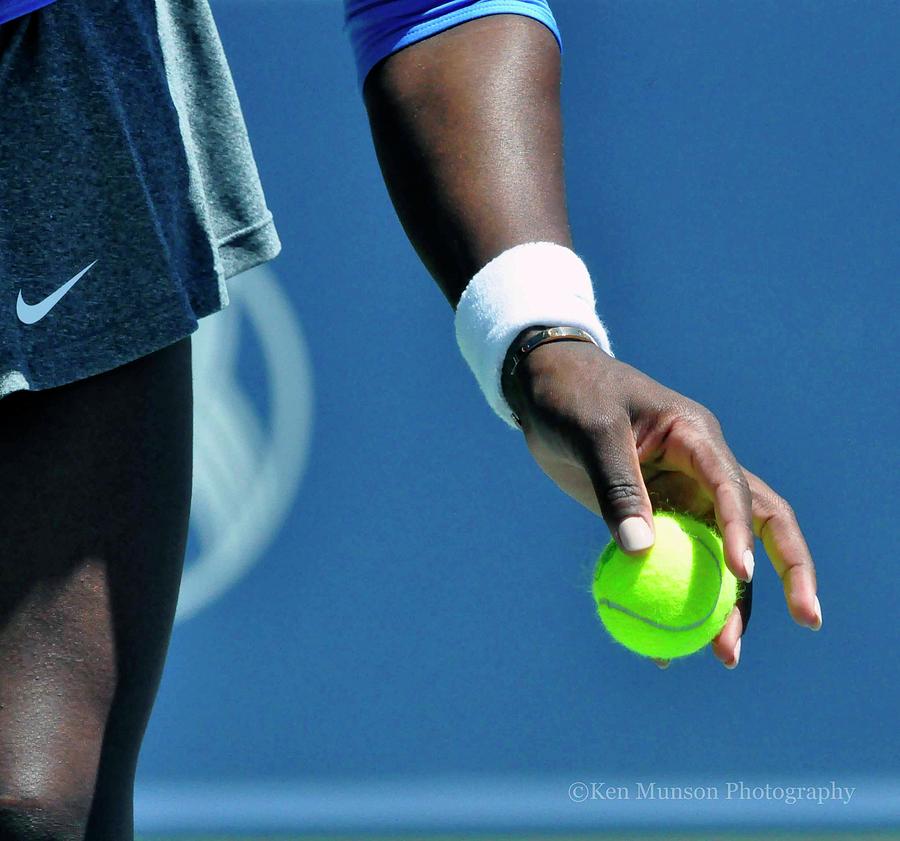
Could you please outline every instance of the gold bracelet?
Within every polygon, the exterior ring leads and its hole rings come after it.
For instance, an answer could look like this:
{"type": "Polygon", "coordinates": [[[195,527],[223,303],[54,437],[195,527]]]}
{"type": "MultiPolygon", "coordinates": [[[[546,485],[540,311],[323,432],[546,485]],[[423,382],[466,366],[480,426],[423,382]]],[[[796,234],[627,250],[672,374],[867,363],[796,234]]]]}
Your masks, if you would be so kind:
{"type": "Polygon", "coordinates": [[[531,337],[520,346],[512,356],[512,364],[509,371],[509,376],[513,375],[518,364],[525,355],[538,346],[545,343],[564,339],[590,342],[598,346],[597,342],[592,335],[580,328],[557,326],[542,330],[531,337]]]}

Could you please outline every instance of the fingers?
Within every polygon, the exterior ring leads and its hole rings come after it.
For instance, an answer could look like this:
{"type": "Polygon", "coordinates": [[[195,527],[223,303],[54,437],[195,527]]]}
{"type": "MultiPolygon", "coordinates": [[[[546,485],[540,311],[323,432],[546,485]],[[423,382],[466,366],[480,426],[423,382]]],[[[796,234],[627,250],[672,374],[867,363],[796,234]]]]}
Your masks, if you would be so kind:
{"type": "Polygon", "coordinates": [[[637,554],[650,548],[655,540],[652,505],[643,479],[633,433],[629,422],[624,419],[621,423],[602,426],[586,437],[581,448],[582,458],[597,497],[602,517],[620,548],[628,554],[637,554]]]}
{"type": "Polygon", "coordinates": [[[741,467],[725,442],[718,422],[712,414],[705,409],[693,416],[676,418],[665,438],[663,457],[665,461],[695,480],[714,501],[716,520],[723,539],[725,563],[735,576],[746,582],[751,580],[754,568],[753,548],[754,544],[752,497],[748,482],[741,467]]]}
{"type": "Polygon", "coordinates": [[[753,497],[754,531],[761,539],[774,568],[781,579],[789,612],[796,623],[818,631],[822,625],[822,610],[817,594],[817,584],[814,563],[794,512],[790,505],[757,476],[744,469],[753,497]]]}
{"type": "Polygon", "coordinates": [[[743,623],[740,609],[736,605],[721,631],[713,640],[711,644],[713,652],[726,668],[733,669],[737,667],[740,659],[741,644],[743,629],[743,623]]]}
{"type": "MultiPolygon", "coordinates": [[[[791,506],[758,477],[739,465],[725,443],[718,422],[701,406],[697,414],[676,419],[664,439],[663,456],[666,463],[694,479],[713,498],[717,522],[723,537],[726,563],[737,577],[749,582],[753,572],[752,551],[754,536],[759,536],[774,567],[782,581],[789,612],[798,624],[818,631],[822,625],[822,609],[818,598],[814,563],[791,506]]],[[[749,601],[745,601],[743,609],[749,609],[749,601]]]]}

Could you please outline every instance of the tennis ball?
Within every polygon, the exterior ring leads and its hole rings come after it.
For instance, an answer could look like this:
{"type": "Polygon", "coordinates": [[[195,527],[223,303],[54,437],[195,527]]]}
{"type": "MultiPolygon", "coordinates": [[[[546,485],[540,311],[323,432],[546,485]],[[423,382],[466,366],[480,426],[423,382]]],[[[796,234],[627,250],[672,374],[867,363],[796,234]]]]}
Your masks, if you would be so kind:
{"type": "Polygon", "coordinates": [[[660,659],[671,659],[688,655],[700,650],[719,633],[731,612],[739,593],[738,580],[725,565],[722,539],[717,530],[690,516],[671,512],[654,513],[656,541],[643,556],[628,556],[611,540],[597,561],[592,589],[600,620],[614,639],[637,654],[660,659]]]}

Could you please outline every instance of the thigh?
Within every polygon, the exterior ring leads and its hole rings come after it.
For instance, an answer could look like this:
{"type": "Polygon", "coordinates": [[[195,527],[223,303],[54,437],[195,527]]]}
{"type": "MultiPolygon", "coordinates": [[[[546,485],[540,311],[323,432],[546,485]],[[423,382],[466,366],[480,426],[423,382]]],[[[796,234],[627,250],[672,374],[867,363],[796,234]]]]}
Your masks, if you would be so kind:
{"type": "Polygon", "coordinates": [[[171,629],[186,544],[191,495],[192,427],[191,345],[189,337],[105,373],[40,392],[16,392],[0,401],[0,748],[0,797],[13,807],[53,813],[82,826],[91,818],[91,838],[130,838],[131,787],[139,746],[159,680],[171,629]]]}

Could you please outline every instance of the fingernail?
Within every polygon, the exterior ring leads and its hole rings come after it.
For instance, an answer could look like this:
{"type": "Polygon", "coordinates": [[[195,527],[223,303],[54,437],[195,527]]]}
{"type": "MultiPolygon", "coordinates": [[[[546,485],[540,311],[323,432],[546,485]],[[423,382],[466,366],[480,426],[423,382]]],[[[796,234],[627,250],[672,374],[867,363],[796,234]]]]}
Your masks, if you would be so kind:
{"type": "Polygon", "coordinates": [[[755,565],[753,553],[750,549],[745,549],[742,558],[746,571],[747,576],[745,580],[748,582],[752,579],[755,565]]]}
{"type": "Polygon", "coordinates": [[[653,537],[650,527],[642,517],[634,516],[626,519],[620,524],[618,534],[620,544],[627,552],[640,551],[650,547],[653,543],[653,537]]]}
{"type": "Polygon", "coordinates": [[[666,660],[653,660],[660,669],[665,669],[669,668],[670,661],[666,660]]]}
{"type": "Polygon", "coordinates": [[[814,623],[809,626],[813,631],[819,631],[822,626],[822,611],[818,596],[815,596],[815,609],[816,619],[814,623]]]}
{"type": "Polygon", "coordinates": [[[725,664],[725,667],[729,669],[733,669],[737,667],[740,659],[742,639],[743,638],[739,638],[735,647],[734,656],[734,660],[732,664],[725,664]]]}

